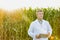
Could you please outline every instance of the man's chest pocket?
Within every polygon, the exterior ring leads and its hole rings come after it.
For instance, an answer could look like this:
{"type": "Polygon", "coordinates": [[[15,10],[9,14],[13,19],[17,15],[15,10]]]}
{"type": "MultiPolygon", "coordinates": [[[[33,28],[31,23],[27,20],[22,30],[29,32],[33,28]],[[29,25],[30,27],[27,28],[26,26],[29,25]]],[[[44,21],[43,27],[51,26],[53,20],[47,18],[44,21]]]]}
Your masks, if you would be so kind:
{"type": "Polygon", "coordinates": [[[47,31],[47,26],[45,25],[43,25],[41,29],[42,33],[45,33],[46,34],[48,30],[47,31]]]}

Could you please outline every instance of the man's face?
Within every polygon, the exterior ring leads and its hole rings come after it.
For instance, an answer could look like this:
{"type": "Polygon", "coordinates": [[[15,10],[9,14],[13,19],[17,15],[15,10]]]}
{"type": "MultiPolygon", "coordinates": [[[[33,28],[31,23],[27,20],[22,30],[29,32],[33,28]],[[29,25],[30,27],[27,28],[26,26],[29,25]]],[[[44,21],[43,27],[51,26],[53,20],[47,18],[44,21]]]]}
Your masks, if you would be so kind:
{"type": "Polygon", "coordinates": [[[43,19],[43,12],[37,12],[37,18],[39,19],[43,19]]]}

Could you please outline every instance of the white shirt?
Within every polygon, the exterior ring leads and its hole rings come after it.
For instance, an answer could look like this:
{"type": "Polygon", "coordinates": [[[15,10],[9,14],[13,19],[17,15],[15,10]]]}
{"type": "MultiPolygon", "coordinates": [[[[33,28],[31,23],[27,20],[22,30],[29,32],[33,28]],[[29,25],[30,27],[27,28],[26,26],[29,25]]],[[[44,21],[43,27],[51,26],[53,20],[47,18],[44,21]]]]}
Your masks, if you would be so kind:
{"type": "Polygon", "coordinates": [[[34,40],[48,40],[48,38],[43,38],[37,39],[36,36],[38,34],[48,34],[49,31],[51,37],[52,31],[51,27],[48,21],[42,20],[42,24],[39,23],[38,19],[37,19],[31,23],[28,31],[29,37],[30,35],[33,39],[34,40]]]}

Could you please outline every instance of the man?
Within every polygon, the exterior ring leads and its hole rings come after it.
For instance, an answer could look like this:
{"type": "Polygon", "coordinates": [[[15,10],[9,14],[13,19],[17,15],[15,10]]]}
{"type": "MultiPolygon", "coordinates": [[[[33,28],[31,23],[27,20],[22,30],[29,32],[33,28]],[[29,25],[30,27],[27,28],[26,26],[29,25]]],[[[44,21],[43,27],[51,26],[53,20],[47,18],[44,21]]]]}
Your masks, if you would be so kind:
{"type": "Polygon", "coordinates": [[[30,35],[33,39],[34,40],[48,40],[48,39],[51,35],[52,34],[52,30],[50,25],[48,21],[44,20],[43,19],[43,14],[44,14],[42,10],[37,10],[36,13],[37,19],[31,23],[29,28],[28,31],[29,37],[30,35]]]}

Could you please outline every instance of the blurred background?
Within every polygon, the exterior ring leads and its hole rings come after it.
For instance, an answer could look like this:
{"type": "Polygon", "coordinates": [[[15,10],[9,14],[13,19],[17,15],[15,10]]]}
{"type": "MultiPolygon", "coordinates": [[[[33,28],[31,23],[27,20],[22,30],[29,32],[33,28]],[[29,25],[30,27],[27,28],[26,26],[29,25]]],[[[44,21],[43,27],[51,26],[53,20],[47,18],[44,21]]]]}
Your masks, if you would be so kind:
{"type": "Polygon", "coordinates": [[[53,30],[53,32],[51,38],[48,39],[51,40],[60,40],[60,0],[0,0],[0,40],[32,40],[32,39],[29,35],[28,37],[28,33],[27,33],[30,23],[36,19],[36,10],[38,9],[42,9],[44,12],[44,19],[48,21],[50,22],[48,23],[50,23],[53,30]]]}

